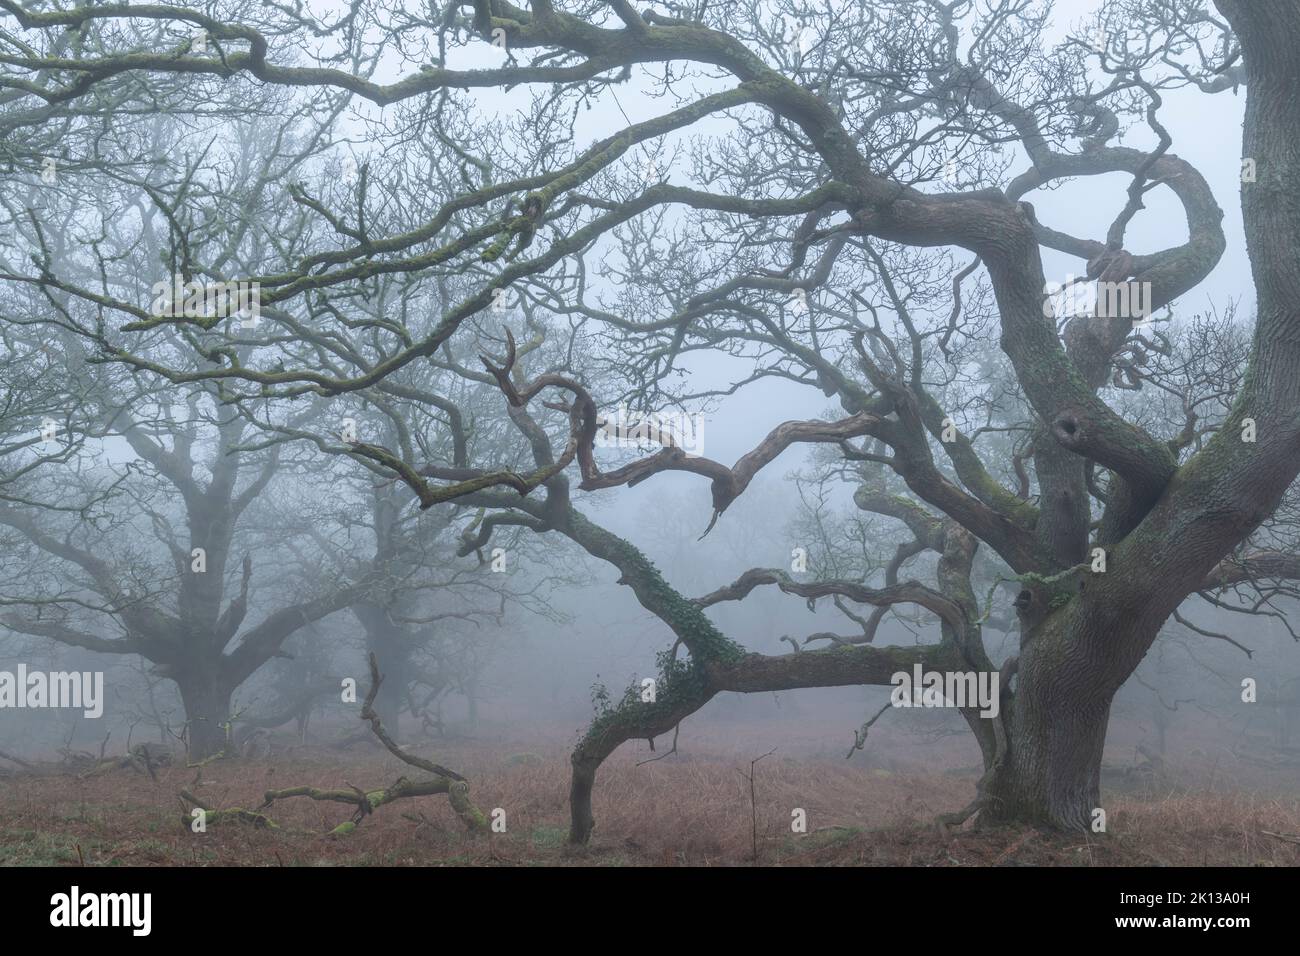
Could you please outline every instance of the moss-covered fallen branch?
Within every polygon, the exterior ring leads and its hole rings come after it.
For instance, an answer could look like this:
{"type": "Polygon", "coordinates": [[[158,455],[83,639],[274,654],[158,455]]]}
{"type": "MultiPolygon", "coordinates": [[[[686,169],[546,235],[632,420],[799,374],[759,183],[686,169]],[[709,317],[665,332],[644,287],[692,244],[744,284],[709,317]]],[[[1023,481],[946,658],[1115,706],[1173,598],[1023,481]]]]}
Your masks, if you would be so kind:
{"type": "Polygon", "coordinates": [[[228,823],[242,823],[251,825],[256,828],[279,829],[278,825],[261,813],[243,808],[216,809],[201,803],[189,790],[182,790],[179,795],[186,806],[186,812],[181,819],[182,827],[190,828],[194,819],[192,809],[197,808],[203,810],[205,826],[213,826],[228,823]]]}
{"type": "Polygon", "coordinates": [[[297,797],[305,797],[317,801],[345,803],[356,808],[350,820],[330,832],[337,834],[350,833],[366,816],[382,806],[397,800],[446,793],[453,809],[471,833],[487,831],[487,818],[468,800],[468,783],[439,776],[428,780],[412,781],[402,776],[388,788],[366,791],[353,787],[349,789],[324,789],[306,786],[266,791],[261,809],[271,806],[275,801],[297,797]]]}
{"type": "Polygon", "coordinates": [[[335,828],[332,833],[339,835],[350,834],[365,817],[383,805],[402,799],[446,793],[452,808],[471,833],[487,832],[489,826],[486,817],[470,800],[468,782],[460,775],[431,761],[406,752],[387,734],[373,705],[383,678],[378,669],[374,653],[369,656],[371,687],[363,703],[360,717],[370,723],[372,732],[387,750],[403,762],[432,774],[430,779],[412,781],[403,776],[386,788],[366,791],[351,785],[346,789],[324,789],[307,786],[301,786],[265,791],[262,810],[279,800],[302,797],[317,801],[351,804],[355,809],[351,819],[335,828]]]}

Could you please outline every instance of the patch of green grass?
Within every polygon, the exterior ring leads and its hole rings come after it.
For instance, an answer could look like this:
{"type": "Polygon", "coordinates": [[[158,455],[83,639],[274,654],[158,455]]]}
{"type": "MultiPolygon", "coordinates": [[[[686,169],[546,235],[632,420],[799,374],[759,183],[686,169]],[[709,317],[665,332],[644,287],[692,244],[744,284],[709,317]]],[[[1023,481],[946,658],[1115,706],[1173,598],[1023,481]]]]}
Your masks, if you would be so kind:
{"type": "MultiPolygon", "coordinates": [[[[11,830],[4,833],[4,841],[0,846],[0,865],[11,866],[59,866],[79,863],[76,847],[77,841],[73,836],[46,831],[26,830],[11,830]]],[[[83,854],[97,847],[83,845],[83,854]]]]}
{"type": "Polygon", "coordinates": [[[864,832],[864,828],[856,826],[832,826],[804,835],[789,834],[783,841],[780,850],[781,855],[805,853],[848,842],[859,834],[864,832]]]}
{"type": "MultiPolygon", "coordinates": [[[[139,839],[132,841],[132,851],[143,856],[167,858],[175,852],[170,845],[161,841],[152,839],[139,839]]],[[[215,860],[217,856],[216,852],[206,847],[194,847],[200,860],[215,860]]]]}
{"type": "Polygon", "coordinates": [[[562,826],[548,825],[538,825],[532,830],[531,839],[534,846],[545,848],[559,848],[566,844],[568,837],[568,829],[562,826]]]}

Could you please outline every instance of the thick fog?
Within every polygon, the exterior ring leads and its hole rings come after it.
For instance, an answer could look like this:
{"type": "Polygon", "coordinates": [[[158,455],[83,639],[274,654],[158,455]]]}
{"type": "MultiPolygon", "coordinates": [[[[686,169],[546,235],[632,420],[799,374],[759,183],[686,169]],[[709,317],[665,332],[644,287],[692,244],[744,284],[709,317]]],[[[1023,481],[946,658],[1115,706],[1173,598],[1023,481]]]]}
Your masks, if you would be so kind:
{"type": "MultiPolygon", "coordinates": [[[[200,14],[2,16],[3,235],[0,242],[0,776],[210,773],[257,796],[252,778],[357,791],[358,820],[382,804],[361,791],[415,772],[474,831],[496,809],[583,845],[603,812],[619,828],[648,812],[633,794],[696,791],[704,812],[737,812],[736,779],[782,760],[773,833],[810,805],[823,829],[987,816],[1093,832],[1111,805],[1139,815],[1171,796],[1268,793],[1294,808],[1300,737],[1294,425],[1285,311],[1251,218],[1272,214],[1246,190],[1294,188],[1273,157],[1242,155],[1249,85],[1236,30],[1201,5],[1065,0],[1050,3],[731,4],[727,11],[619,4],[433,6],[310,4],[311,11],[208,3],[200,14]],[[1123,315],[1066,299],[1094,287],[1147,297],[1123,315]],[[923,671],[950,681],[937,699],[911,695],[923,671]],[[258,30],[274,37],[269,68],[256,56],[258,30]],[[950,699],[967,673],[980,699],[950,699]]],[[[750,848],[735,840],[653,844],[670,861],[760,859],[757,810],[750,848]]],[[[172,806],[180,779],[166,778],[140,806],[172,806]]],[[[197,786],[181,794],[186,810],[220,810],[197,786]]]]}

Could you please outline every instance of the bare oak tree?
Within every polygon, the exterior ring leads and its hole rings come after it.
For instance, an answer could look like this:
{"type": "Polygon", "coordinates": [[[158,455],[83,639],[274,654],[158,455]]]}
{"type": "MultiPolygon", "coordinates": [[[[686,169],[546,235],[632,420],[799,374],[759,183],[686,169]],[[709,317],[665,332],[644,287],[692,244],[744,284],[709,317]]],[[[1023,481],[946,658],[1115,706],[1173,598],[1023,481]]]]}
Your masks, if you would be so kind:
{"type": "MultiPolygon", "coordinates": [[[[980,603],[969,583],[977,551],[988,551],[1014,578],[1020,652],[1000,668],[1005,706],[994,721],[967,714],[987,767],[970,813],[1081,829],[1100,804],[1099,770],[1111,699],[1188,596],[1237,582],[1295,577],[1295,555],[1251,545],[1300,471],[1300,334],[1297,323],[1300,151],[1300,11],[1287,0],[1109,2],[1089,38],[1047,43],[1047,6],[1022,0],[843,3],[814,11],[794,2],[669,7],[670,16],[621,0],[454,3],[424,11],[355,9],[323,22],[284,7],[103,5],[44,11],[1,0],[6,129],[39,132],[144,98],[155,81],[197,117],[207,89],[277,90],[304,116],[327,116],[347,97],[375,148],[350,183],[288,184],[260,214],[236,217],[245,280],[258,283],[269,332],[242,351],[230,347],[220,317],[159,315],[141,301],[60,270],[48,254],[0,278],[68,296],[83,308],[65,323],[97,346],[101,358],[181,384],[219,380],[230,402],[399,393],[407,367],[438,362],[453,380],[496,385],[527,457],[474,458],[483,446],[461,440],[439,461],[358,440],[346,450],[401,477],[429,508],[453,501],[491,510],[466,543],[466,554],[509,526],[563,535],[605,562],[674,633],[655,704],[630,698],[595,722],[573,754],[573,840],[591,835],[590,793],[598,766],[622,741],[666,733],[718,692],[878,683],[909,667],[988,672],[980,603]],[[672,469],[708,478],[716,521],[762,469],[793,444],[824,444],[906,486],[906,498],[886,494],[867,467],[858,506],[901,523],[914,537],[881,580],[797,580],[765,568],[689,601],[635,548],[589,520],[572,503],[571,468],[586,494],[637,483],[672,469]],[[1221,210],[1203,174],[1176,153],[1160,115],[1164,94],[1246,91],[1242,206],[1257,303],[1247,368],[1217,429],[1162,439],[1122,412],[1114,394],[1139,377],[1142,323],[1201,284],[1225,250],[1221,210]],[[766,440],[732,465],[689,454],[677,444],[605,472],[592,449],[609,416],[597,406],[627,396],[685,406],[771,376],[817,388],[840,409],[831,419],[775,422],[766,440]],[[811,600],[919,606],[942,622],[936,645],[876,647],[868,616],[860,639],[775,657],[747,652],[712,623],[705,609],[766,585],[811,600]],[[1128,180],[1105,235],[1074,235],[1069,224],[1042,222],[1025,196],[1065,180],[1116,175],[1128,180]],[[943,403],[956,376],[972,377],[973,345],[994,328],[1026,419],[1010,400],[973,421],[943,403]],[[574,116],[637,82],[663,109],[578,146],[574,116]],[[1167,190],[1182,209],[1187,241],[1151,252],[1126,248],[1129,228],[1153,189],[1167,190]],[[1082,314],[1060,315],[1044,251],[1073,257],[1103,304],[1082,314]],[[451,304],[413,316],[401,296],[375,314],[376,276],[452,286],[451,304]],[[681,383],[688,356],[707,351],[738,359],[747,369],[721,390],[681,383]],[[208,362],[202,369],[151,358],[147,346],[164,335],[179,338],[208,362]],[[511,94],[519,115],[483,120],[468,90],[511,94]],[[531,326],[505,341],[482,319],[503,303],[531,326]],[[935,584],[901,578],[906,552],[937,555],[935,584]],[[937,278],[949,289],[946,310],[911,295],[937,278]],[[974,285],[989,290],[985,319],[962,308],[974,285]],[[467,55],[494,56],[492,67],[458,68],[467,55]],[[1009,450],[995,436],[1014,426],[1024,440],[1009,450]]],[[[187,274],[219,275],[220,244],[193,247],[174,229],[170,249],[187,274]]],[[[218,164],[194,175],[212,208],[229,208],[239,191],[218,164]]],[[[466,419],[450,383],[426,401],[453,435],[466,419]]],[[[194,202],[174,187],[158,204],[174,213],[194,202]]]]}

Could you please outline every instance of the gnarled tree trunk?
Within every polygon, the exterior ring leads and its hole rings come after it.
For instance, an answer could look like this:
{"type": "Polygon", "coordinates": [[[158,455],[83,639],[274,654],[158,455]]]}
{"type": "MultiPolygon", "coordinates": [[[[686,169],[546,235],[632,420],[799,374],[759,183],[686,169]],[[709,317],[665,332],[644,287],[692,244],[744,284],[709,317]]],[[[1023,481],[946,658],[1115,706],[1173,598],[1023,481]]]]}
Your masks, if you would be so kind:
{"type": "Polygon", "coordinates": [[[1026,632],[1018,665],[1012,709],[1007,718],[1007,753],[995,771],[987,789],[980,822],[1014,821],[1070,829],[1087,829],[1093,822],[1096,809],[1105,809],[1100,788],[1100,772],[1113,691],[1105,686],[1101,674],[1091,667],[1076,625],[1050,618],[1033,631],[1026,632]]]}
{"type": "Polygon", "coordinates": [[[230,703],[233,690],[219,678],[210,672],[175,678],[180,692],[187,720],[189,757],[193,760],[202,760],[219,754],[227,749],[230,720],[230,703]]]}

